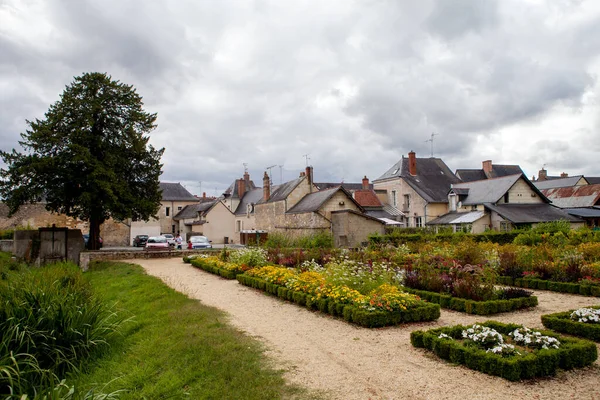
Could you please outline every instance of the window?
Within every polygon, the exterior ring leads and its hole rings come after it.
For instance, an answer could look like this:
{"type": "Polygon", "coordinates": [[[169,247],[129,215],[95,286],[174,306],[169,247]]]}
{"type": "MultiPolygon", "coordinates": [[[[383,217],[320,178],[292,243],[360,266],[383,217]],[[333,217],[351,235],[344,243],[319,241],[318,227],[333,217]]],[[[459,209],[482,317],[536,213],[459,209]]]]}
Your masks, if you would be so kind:
{"type": "Polygon", "coordinates": [[[168,217],[170,214],[170,207],[166,207],[165,211],[165,215],[168,217]]]}
{"type": "Polygon", "coordinates": [[[509,203],[509,194],[507,191],[504,195],[504,203],[509,203]]]}
{"type": "Polygon", "coordinates": [[[391,194],[392,198],[392,205],[395,206],[397,205],[396,190],[392,190],[391,194]]]}
{"type": "Polygon", "coordinates": [[[419,227],[423,227],[422,218],[423,217],[415,217],[415,226],[421,228],[419,227]]]}
{"type": "Polygon", "coordinates": [[[500,231],[504,232],[508,232],[511,230],[511,226],[509,222],[505,221],[501,221],[500,224],[500,231]]]}
{"type": "Polygon", "coordinates": [[[172,225],[172,233],[175,234],[175,225],[172,225]]]}
{"type": "Polygon", "coordinates": [[[182,206],[178,206],[177,208],[179,212],[180,211],[182,210],[182,206]]]}
{"type": "Polygon", "coordinates": [[[408,211],[410,207],[410,196],[409,194],[405,194],[404,197],[403,210],[408,211]]]}
{"type": "Polygon", "coordinates": [[[236,232],[241,232],[243,228],[243,221],[239,220],[237,221],[236,222],[236,232]]]}

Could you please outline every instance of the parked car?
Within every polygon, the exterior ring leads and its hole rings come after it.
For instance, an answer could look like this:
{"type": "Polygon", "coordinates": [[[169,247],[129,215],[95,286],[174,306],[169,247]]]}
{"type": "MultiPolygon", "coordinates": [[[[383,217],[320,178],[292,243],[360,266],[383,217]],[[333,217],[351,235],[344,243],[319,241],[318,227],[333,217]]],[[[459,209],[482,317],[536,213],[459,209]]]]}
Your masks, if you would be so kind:
{"type": "Polygon", "coordinates": [[[207,237],[203,236],[192,236],[188,241],[188,249],[197,249],[208,248],[212,248],[211,242],[207,237]]]}
{"type": "MultiPolygon", "coordinates": [[[[83,234],[84,244],[84,245],[87,250],[88,246],[89,238],[89,234],[83,234]]],[[[103,240],[100,236],[99,241],[99,248],[102,248],[103,244],[103,240]]]]}
{"type": "Polygon", "coordinates": [[[162,236],[156,236],[154,237],[149,237],[146,243],[145,249],[148,250],[168,250],[170,247],[166,237],[162,236]]]}
{"type": "Polygon", "coordinates": [[[138,235],[134,237],[133,242],[133,246],[136,247],[144,247],[149,237],[148,235],[138,235]]]}
{"type": "Polygon", "coordinates": [[[162,236],[166,237],[168,242],[171,247],[175,247],[176,243],[175,239],[173,235],[168,233],[166,234],[162,234],[162,236]]]}

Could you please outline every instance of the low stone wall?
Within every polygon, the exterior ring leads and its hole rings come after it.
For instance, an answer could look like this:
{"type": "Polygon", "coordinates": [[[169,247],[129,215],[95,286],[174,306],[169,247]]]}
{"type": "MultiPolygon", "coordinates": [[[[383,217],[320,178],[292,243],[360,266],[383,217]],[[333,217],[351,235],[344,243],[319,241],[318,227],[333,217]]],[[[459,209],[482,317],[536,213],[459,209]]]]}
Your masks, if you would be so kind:
{"type": "MultiPolygon", "coordinates": [[[[127,260],[134,259],[167,258],[182,258],[186,255],[205,253],[212,250],[154,250],[134,251],[129,251],[125,250],[121,251],[111,251],[101,250],[99,251],[85,251],[80,253],[79,265],[83,271],[88,271],[90,262],[95,261],[127,260]]],[[[214,253],[218,253],[213,250],[211,251],[214,253]]]]}
{"type": "Polygon", "coordinates": [[[0,251],[5,252],[13,253],[14,240],[0,240],[0,251]]]}

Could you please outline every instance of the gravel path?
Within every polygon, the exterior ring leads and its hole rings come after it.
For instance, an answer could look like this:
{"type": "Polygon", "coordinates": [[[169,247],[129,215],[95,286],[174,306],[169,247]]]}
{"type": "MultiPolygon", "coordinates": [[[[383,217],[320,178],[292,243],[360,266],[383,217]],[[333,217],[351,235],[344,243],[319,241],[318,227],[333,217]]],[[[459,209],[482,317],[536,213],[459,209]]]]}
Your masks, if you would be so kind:
{"type": "Polygon", "coordinates": [[[562,372],[552,378],[513,383],[497,377],[493,377],[439,360],[429,352],[411,347],[409,336],[412,330],[457,324],[469,324],[488,319],[523,324],[529,327],[541,328],[541,315],[600,303],[600,299],[535,290],[540,305],[533,310],[500,314],[487,318],[443,310],[440,319],[434,322],[377,329],[360,328],[324,314],[309,311],[304,308],[241,285],[234,280],[226,280],[195,268],[179,259],[150,259],[130,261],[142,266],[148,274],[158,277],[171,287],[207,305],[216,307],[228,313],[232,325],[263,342],[269,350],[266,354],[275,360],[277,367],[286,369],[286,380],[325,393],[325,398],[336,399],[539,399],[600,399],[600,362],[584,369],[562,372]]]}

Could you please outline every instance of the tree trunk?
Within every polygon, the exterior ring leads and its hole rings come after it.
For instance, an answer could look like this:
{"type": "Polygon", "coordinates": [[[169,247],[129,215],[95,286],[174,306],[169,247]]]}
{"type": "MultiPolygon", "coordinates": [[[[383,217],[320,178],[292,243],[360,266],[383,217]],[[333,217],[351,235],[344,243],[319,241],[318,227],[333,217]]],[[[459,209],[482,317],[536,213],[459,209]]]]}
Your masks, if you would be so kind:
{"type": "Polygon", "coordinates": [[[100,227],[104,220],[100,217],[92,215],[90,218],[90,225],[88,245],[88,250],[99,250],[101,246],[100,239],[100,227]]]}

